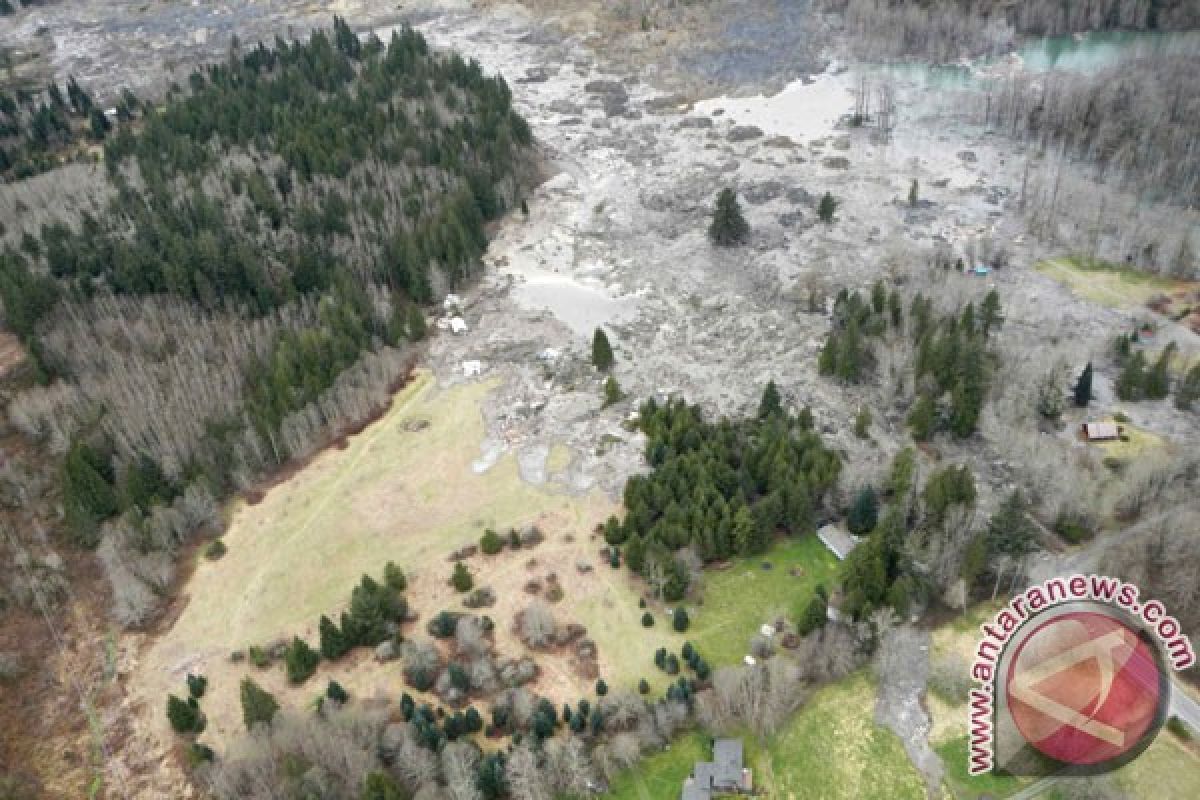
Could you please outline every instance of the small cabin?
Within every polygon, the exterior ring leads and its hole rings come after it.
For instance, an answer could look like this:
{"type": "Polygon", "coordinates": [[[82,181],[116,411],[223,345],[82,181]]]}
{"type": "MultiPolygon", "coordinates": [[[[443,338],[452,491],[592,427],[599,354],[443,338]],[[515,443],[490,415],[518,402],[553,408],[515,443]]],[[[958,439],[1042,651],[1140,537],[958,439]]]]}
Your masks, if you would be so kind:
{"type": "Polygon", "coordinates": [[[1115,423],[1083,423],[1080,427],[1080,435],[1085,441],[1092,442],[1098,442],[1118,440],[1123,432],[1123,429],[1115,423]]]}

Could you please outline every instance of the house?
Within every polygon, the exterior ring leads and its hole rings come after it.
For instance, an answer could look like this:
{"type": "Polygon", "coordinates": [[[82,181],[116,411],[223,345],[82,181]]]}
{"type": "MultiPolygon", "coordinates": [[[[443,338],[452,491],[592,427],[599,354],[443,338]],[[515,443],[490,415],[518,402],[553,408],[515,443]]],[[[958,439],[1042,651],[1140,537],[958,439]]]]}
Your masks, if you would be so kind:
{"type": "Polygon", "coordinates": [[[692,776],[685,780],[681,796],[682,800],[709,800],[718,794],[731,794],[752,793],[753,783],[751,771],[743,766],[743,747],[740,739],[717,739],[714,743],[713,762],[695,762],[692,776]]]}
{"type": "Polygon", "coordinates": [[[827,524],[818,529],[817,536],[821,541],[835,556],[839,560],[844,560],[859,543],[857,538],[833,524],[827,524]]]}
{"type": "Polygon", "coordinates": [[[1110,441],[1119,439],[1123,429],[1115,423],[1083,423],[1080,428],[1080,432],[1085,441],[1091,442],[1110,441]]]}

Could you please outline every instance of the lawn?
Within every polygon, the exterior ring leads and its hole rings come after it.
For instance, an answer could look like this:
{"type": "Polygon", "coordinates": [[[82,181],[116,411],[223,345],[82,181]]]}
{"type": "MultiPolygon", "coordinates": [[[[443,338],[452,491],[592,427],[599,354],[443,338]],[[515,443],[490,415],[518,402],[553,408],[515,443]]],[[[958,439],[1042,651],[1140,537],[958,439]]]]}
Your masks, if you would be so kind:
{"type": "Polygon", "coordinates": [[[1118,785],[1132,797],[1138,800],[1189,800],[1200,797],[1200,758],[1195,747],[1182,744],[1176,735],[1164,729],[1149,748],[1136,759],[1114,773],[1118,785]]]}
{"type": "Polygon", "coordinates": [[[679,797],[683,781],[691,774],[695,762],[712,760],[710,737],[699,732],[692,732],[671,742],[670,749],[656,753],[644,759],[633,769],[623,773],[611,784],[609,794],[604,796],[617,800],[663,800],[679,797]]]}
{"type": "Polygon", "coordinates": [[[1069,256],[1044,260],[1035,265],[1035,269],[1065,285],[1080,296],[1106,306],[1117,308],[1138,307],[1143,306],[1154,296],[1187,287],[1186,283],[1142,272],[1127,266],[1080,257],[1069,256]]]}
{"type": "Polygon", "coordinates": [[[1113,418],[1109,417],[1101,421],[1117,424],[1121,427],[1126,440],[1118,440],[1092,443],[1092,445],[1100,450],[1104,456],[1126,461],[1139,457],[1147,451],[1165,446],[1167,441],[1162,437],[1150,432],[1142,430],[1128,422],[1117,423],[1113,418]]]}
{"type": "Polygon", "coordinates": [[[698,648],[708,662],[714,666],[740,663],[749,650],[749,643],[764,622],[772,622],[779,614],[794,618],[811,596],[818,582],[832,592],[836,579],[838,562],[814,534],[778,544],[764,556],[740,560],[725,570],[706,571],[702,606],[696,607],[691,615],[692,624],[687,636],[698,648]],[[771,569],[762,568],[768,562],[771,569]]]}
{"type": "MultiPolygon", "coordinates": [[[[1029,784],[1032,780],[1003,775],[970,775],[967,770],[968,758],[968,738],[965,733],[936,745],[935,750],[942,760],[945,767],[945,780],[956,798],[974,798],[986,795],[999,798],[1008,796],[1029,784]]],[[[957,714],[965,719],[966,711],[964,706],[955,710],[957,714]]]]}
{"type": "Polygon", "coordinates": [[[924,781],[910,762],[898,736],[874,723],[875,685],[864,673],[858,673],[842,681],[819,690],[769,743],[766,751],[751,759],[756,783],[767,789],[768,796],[782,800],[835,800],[840,797],[861,800],[922,800],[926,795],[924,781]]]}

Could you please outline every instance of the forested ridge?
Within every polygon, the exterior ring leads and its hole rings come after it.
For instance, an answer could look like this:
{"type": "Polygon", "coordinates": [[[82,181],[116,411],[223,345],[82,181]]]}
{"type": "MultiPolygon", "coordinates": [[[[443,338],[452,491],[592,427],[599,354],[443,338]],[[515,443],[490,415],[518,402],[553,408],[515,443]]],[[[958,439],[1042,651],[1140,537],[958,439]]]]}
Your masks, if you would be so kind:
{"type": "Polygon", "coordinates": [[[517,201],[530,161],[531,130],[514,110],[507,84],[454,54],[438,54],[412,29],[397,30],[386,44],[375,37],[363,41],[337,17],[332,31],[245,49],[234,41],[227,60],[197,70],[156,109],[146,105],[108,135],[103,152],[113,199],[101,211],[10,230],[0,258],[0,293],[8,325],[24,342],[35,385],[17,394],[8,407],[12,424],[63,458],[60,484],[66,526],[77,543],[100,546],[122,623],[141,622],[171,578],[169,554],[195,529],[215,520],[217,499],[365,420],[380,407],[413,363],[408,345],[425,335],[424,303],[470,276],[488,240],[483,226],[517,201]]]}

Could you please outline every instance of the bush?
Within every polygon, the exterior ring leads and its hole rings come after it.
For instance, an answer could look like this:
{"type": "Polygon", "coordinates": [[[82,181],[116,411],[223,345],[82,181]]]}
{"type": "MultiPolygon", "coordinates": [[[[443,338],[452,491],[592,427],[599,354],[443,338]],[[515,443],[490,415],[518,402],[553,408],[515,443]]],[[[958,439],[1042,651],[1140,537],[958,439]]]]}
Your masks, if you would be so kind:
{"type": "Polygon", "coordinates": [[[469,570],[462,561],[456,563],[453,573],[450,580],[450,584],[458,593],[470,591],[473,587],[473,578],[469,570]]]}
{"type": "Polygon", "coordinates": [[[427,626],[428,633],[436,638],[449,638],[455,635],[459,619],[461,615],[443,610],[433,617],[429,622],[427,626]]]}
{"type": "Polygon", "coordinates": [[[248,656],[252,664],[260,669],[269,666],[272,660],[270,654],[264,650],[261,646],[253,645],[248,648],[248,656]]]}
{"type": "Polygon", "coordinates": [[[648,611],[642,615],[641,622],[642,626],[648,628],[653,627],[654,623],[654,618],[652,614],[648,611]]]}
{"type": "Polygon", "coordinates": [[[1169,731],[1179,738],[1184,741],[1189,741],[1193,738],[1192,731],[1187,726],[1179,717],[1173,715],[1168,718],[1166,725],[1169,731]]]}
{"type": "Polygon", "coordinates": [[[300,684],[307,680],[315,671],[320,657],[306,642],[298,637],[294,637],[292,644],[288,648],[285,659],[288,681],[293,684],[300,684]]]}
{"type": "Polygon", "coordinates": [[[214,751],[209,747],[199,742],[192,742],[189,746],[187,753],[188,763],[190,768],[194,769],[204,763],[211,763],[215,757],[214,751]]]}
{"type": "Polygon", "coordinates": [[[690,623],[689,615],[685,609],[679,608],[675,610],[672,619],[673,629],[677,632],[682,633],[688,630],[690,623]]]}
{"type": "Polygon", "coordinates": [[[247,730],[252,730],[255,725],[264,723],[269,724],[279,709],[278,703],[270,693],[260,687],[250,678],[244,678],[240,685],[240,700],[243,713],[243,719],[247,730]]]}
{"type": "Polygon", "coordinates": [[[186,678],[190,696],[198,700],[203,697],[207,687],[207,679],[202,675],[189,674],[186,678]]]}
{"type": "Polygon", "coordinates": [[[608,694],[608,687],[606,683],[603,679],[598,679],[595,685],[595,691],[598,696],[602,697],[608,694]]]}
{"type": "Polygon", "coordinates": [[[167,716],[173,730],[178,734],[197,733],[203,730],[203,717],[194,698],[190,698],[185,701],[173,695],[169,695],[167,701],[167,716]]]}
{"type": "Polygon", "coordinates": [[[498,553],[504,548],[504,541],[493,529],[487,528],[480,540],[480,550],[487,555],[493,555],[498,553]]]}
{"type": "Polygon", "coordinates": [[[377,770],[368,774],[362,788],[360,800],[403,800],[407,795],[388,772],[377,770]]]}
{"type": "Polygon", "coordinates": [[[226,554],[227,549],[221,539],[215,539],[206,546],[204,552],[205,557],[211,560],[215,560],[219,559],[226,554]]]}
{"type": "Polygon", "coordinates": [[[338,682],[330,680],[325,691],[325,697],[334,702],[340,705],[345,704],[349,699],[348,694],[338,682]]]}

